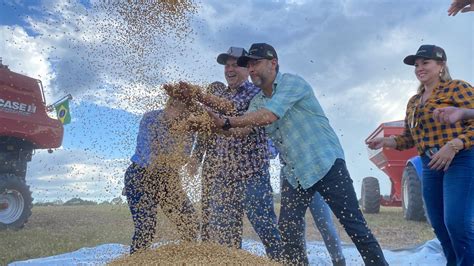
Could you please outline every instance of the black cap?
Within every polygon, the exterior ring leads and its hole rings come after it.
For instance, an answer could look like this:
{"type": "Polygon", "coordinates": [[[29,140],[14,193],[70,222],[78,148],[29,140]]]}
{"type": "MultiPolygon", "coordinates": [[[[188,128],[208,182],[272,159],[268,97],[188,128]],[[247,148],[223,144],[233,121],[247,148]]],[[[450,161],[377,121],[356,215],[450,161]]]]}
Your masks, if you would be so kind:
{"type": "Polygon", "coordinates": [[[250,48],[248,55],[242,56],[238,59],[237,64],[242,67],[247,67],[247,64],[250,59],[270,59],[268,60],[275,59],[279,59],[275,50],[271,45],[264,43],[253,43],[250,48]]]}
{"type": "Polygon", "coordinates": [[[224,65],[225,65],[229,57],[233,57],[233,58],[237,59],[242,56],[247,54],[247,52],[244,48],[236,47],[230,47],[226,53],[222,53],[218,55],[217,60],[218,63],[224,65]]]}
{"type": "Polygon", "coordinates": [[[406,57],[403,61],[405,64],[409,65],[413,65],[415,64],[415,60],[419,58],[431,59],[439,61],[447,61],[447,57],[445,52],[443,48],[433,45],[421,45],[415,55],[410,55],[406,57]]]}

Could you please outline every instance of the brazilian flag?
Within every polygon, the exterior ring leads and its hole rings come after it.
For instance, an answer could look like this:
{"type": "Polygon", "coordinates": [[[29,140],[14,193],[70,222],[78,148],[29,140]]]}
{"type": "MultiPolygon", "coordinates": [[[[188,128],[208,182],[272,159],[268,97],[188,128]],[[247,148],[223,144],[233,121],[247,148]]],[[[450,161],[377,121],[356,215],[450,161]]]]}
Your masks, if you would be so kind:
{"type": "Polygon", "coordinates": [[[65,100],[67,101],[62,102],[59,104],[55,105],[55,109],[57,114],[58,119],[62,122],[63,125],[68,124],[71,122],[71,118],[69,108],[69,99],[65,100]]]}

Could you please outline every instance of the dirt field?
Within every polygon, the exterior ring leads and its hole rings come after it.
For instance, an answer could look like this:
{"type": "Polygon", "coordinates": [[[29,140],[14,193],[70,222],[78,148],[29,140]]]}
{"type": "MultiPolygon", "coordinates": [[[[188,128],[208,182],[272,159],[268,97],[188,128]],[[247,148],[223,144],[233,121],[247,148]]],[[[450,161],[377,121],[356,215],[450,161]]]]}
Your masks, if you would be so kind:
{"type": "MultiPolygon", "coordinates": [[[[82,206],[34,207],[30,220],[23,230],[17,231],[0,231],[0,265],[4,265],[10,262],[15,261],[48,256],[73,251],[83,247],[92,247],[105,243],[117,243],[128,244],[133,230],[130,215],[126,206],[106,205],[99,205],[95,206],[82,206]]],[[[381,213],[373,215],[367,214],[365,215],[370,227],[382,245],[385,249],[405,247],[421,243],[435,237],[428,223],[405,221],[402,216],[401,208],[381,208],[381,213]]],[[[161,212],[157,228],[157,236],[164,240],[175,240],[175,231],[161,212]]],[[[321,238],[312,221],[311,216],[307,215],[308,227],[307,234],[308,240],[320,240],[321,238]]],[[[247,220],[244,229],[244,237],[258,239],[247,220]]],[[[350,239],[339,225],[339,231],[343,242],[350,243],[350,239]]]]}

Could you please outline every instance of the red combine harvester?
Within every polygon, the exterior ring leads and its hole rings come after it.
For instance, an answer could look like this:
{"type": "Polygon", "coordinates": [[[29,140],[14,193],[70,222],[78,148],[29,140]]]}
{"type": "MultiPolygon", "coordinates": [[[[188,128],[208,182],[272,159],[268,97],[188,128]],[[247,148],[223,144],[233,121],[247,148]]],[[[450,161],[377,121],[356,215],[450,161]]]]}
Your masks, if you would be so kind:
{"type": "MultiPolygon", "coordinates": [[[[369,159],[380,169],[387,174],[391,182],[391,193],[389,197],[381,197],[378,179],[374,177],[365,177],[362,182],[361,199],[362,210],[367,213],[378,213],[380,209],[380,205],[385,206],[402,206],[405,219],[409,220],[422,221],[426,220],[421,188],[421,180],[422,166],[420,157],[417,154],[416,148],[400,151],[388,148],[383,148],[376,150],[369,150],[369,159]]],[[[394,135],[401,135],[404,129],[404,121],[395,121],[381,124],[366,140],[373,139],[377,137],[388,137],[394,135]]]]}
{"type": "Polygon", "coordinates": [[[47,113],[45,99],[41,81],[11,71],[0,61],[0,229],[21,229],[31,215],[32,201],[31,191],[25,180],[27,164],[31,159],[35,149],[50,149],[59,147],[62,143],[63,133],[63,126],[60,121],[49,117],[47,113]]]}

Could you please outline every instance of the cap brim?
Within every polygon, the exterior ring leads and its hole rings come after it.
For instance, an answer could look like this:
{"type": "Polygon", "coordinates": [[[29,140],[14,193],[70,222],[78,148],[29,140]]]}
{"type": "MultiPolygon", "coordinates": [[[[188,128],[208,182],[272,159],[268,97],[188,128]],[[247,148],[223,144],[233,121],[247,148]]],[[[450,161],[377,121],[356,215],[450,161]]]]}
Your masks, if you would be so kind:
{"type": "Polygon", "coordinates": [[[406,57],[405,57],[403,61],[405,64],[410,65],[414,65],[415,63],[415,61],[418,57],[415,55],[410,55],[406,57]]]}
{"type": "Polygon", "coordinates": [[[247,67],[248,61],[252,59],[256,60],[261,59],[265,59],[265,57],[256,56],[250,55],[246,56],[241,56],[237,61],[237,65],[241,67],[247,67]]]}
{"type": "Polygon", "coordinates": [[[217,62],[222,65],[225,65],[227,61],[230,56],[230,55],[226,53],[221,53],[223,54],[219,54],[217,58],[217,62]]]}
{"type": "Polygon", "coordinates": [[[423,56],[417,55],[410,55],[406,57],[405,58],[403,61],[405,64],[410,65],[414,65],[416,60],[416,59],[420,58],[436,60],[440,60],[440,59],[423,56]]]}

